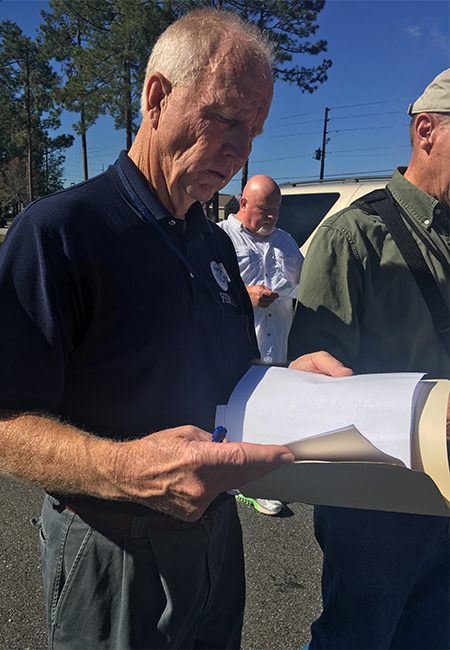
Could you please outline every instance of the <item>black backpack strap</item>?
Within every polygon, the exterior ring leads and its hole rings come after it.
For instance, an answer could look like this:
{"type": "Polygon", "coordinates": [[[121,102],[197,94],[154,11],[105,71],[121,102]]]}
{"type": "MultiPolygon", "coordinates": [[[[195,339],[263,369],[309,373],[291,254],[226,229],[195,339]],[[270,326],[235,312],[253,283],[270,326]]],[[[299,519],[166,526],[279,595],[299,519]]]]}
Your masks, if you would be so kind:
{"type": "Polygon", "coordinates": [[[352,204],[372,214],[376,213],[380,216],[402,255],[411,273],[419,288],[431,314],[447,351],[449,353],[450,343],[449,339],[450,325],[449,309],[427,264],[417,243],[408,229],[389,190],[385,188],[371,192],[352,204]]]}

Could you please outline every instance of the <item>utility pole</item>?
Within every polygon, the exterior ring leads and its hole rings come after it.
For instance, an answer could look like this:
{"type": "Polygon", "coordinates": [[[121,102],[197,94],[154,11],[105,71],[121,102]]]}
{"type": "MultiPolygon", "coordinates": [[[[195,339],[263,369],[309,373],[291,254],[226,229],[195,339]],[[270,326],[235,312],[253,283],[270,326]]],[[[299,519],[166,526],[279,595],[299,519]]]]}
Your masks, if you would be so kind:
{"type": "Polygon", "coordinates": [[[325,112],[323,132],[323,136],[321,157],[320,180],[323,180],[324,175],[325,157],[325,151],[327,140],[327,130],[328,116],[329,108],[325,108],[325,112]]]}

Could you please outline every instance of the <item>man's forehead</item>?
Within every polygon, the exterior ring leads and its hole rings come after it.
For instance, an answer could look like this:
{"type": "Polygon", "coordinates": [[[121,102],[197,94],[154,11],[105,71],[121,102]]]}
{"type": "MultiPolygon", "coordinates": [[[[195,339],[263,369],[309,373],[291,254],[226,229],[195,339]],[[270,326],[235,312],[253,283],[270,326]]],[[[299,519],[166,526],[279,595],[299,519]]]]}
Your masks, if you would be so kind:
{"type": "Polygon", "coordinates": [[[281,196],[271,195],[273,196],[268,197],[264,197],[263,200],[259,201],[258,203],[258,207],[263,210],[272,209],[275,207],[279,207],[281,204],[281,196]]]}
{"type": "Polygon", "coordinates": [[[218,65],[205,74],[201,82],[202,90],[199,94],[206,102],[212,106],[216,103],[222,106],[224,110],[235,111],[241,107],[243,113],[250,108],[261,110],[268,112],[272,100],[273,90],[273,83],[270,75],[268,79],[266,72],[270,73],[270,69],[265,70],[263,65],[254,66],[247,62],[242,62],[242,65],[231,58],[224,57],[222,61],[222,65],[218,65]]]}
{"type": "Polygon", "coordinates": [[[257,53],[245,39],[242,34],[237,33],[235,41],[231,35],[226,36],[214,54],[210,58],[208,72],[217,78],[234,77],[237,82],[242,78],[258,78],[258,83],[263,83],[266,88],[273,87],[272,76],[270,66],[266,58],[257,53]]]}
{"type": "Polygon", "coordinates": [[[263,182],[256,182],[252,185],[250,180],[249,186],[247,186],[244,193],[247,199],[259,207],[272,207],[275,205],[280,205],[282,200],[281,192],[276,185],[270,186],[263,182]]]}

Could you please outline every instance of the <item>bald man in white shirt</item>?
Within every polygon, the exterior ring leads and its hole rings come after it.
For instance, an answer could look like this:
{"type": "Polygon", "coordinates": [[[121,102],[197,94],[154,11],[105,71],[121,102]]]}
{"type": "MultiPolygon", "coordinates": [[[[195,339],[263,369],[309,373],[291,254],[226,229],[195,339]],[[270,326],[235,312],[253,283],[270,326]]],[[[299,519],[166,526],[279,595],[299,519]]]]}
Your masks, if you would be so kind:
{"type": "Polygon", "coordinates": [[[274,180],[265,175],[257,175],[250,178],[243,190],[238,214],[229,216],[227,220],[219,223],[231,238],[235,248],[239,264],[241,276],[245,284],[253,306],[257,339],[262,360],[269,363],[284,363],[287,357],[287,340],[292,321],[293,311],[292,299],[296,297],[303,258],[294,239],[287,233],[276,227],[280,205],[282,199],[280,189],[274,180]]]}

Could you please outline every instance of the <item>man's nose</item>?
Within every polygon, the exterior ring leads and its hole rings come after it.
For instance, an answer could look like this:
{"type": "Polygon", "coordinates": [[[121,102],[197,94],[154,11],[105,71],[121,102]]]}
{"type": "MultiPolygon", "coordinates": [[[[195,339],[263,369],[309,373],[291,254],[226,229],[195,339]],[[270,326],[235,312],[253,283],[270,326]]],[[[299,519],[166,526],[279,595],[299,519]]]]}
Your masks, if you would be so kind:
{"type": "Polygon", "coordinates": [[[228,136],[222,148],[222,154],[231,156],[240,167],[244,165],[250,155],[252,148],[252,140],[248,129],[245,127],[243,128],[235,128],[232,133],[228,136]]]}

